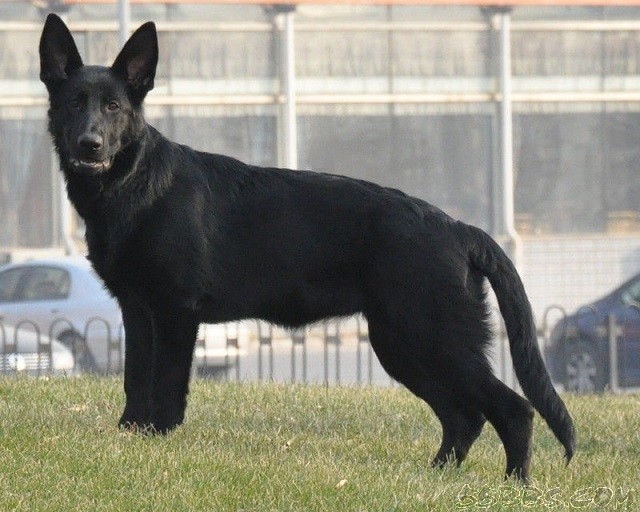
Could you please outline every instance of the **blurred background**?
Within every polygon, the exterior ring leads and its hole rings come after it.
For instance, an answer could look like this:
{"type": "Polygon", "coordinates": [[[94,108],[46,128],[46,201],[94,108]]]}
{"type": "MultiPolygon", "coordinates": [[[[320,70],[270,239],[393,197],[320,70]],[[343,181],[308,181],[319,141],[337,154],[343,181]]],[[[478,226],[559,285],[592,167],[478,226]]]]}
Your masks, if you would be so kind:
{"type": "Polygon", "coordinates": [[[503,243],[517,262],[539,322],[552,304],[568,312],[605,294],[640,271],[640,196],[638,128],[640,121],[640,1],[536,2],[492,2],[465,0],[461,2],[372,0],[355,4],[336,0],[266,5],[257,2],[191,1],[32,0],[0,2],[0,261],[19,261],[38,255],[80,252],[84,250],[83,227],[69,206],[47,132],[45,88],[39,80],[38,42],[46,13],[57,12],[67,21],[86,63],[110,65],[127,33],[148,19],[157,22],[161,53],[155,89],[147,96],[146,119],[170,138],[205,151],[227,154],[253,164],[302,168],[362,178],[399,189],[435,204],[453,216],[483,228],[503,243]]]}

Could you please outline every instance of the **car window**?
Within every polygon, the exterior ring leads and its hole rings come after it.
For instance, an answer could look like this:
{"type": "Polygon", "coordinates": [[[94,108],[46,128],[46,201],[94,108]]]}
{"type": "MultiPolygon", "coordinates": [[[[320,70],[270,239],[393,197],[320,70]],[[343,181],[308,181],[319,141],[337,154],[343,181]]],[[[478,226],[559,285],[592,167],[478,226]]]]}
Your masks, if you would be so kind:
{"type": "Polygon", "coordinates": [[[25,301],[52,300],[58,300],[68,298],[70,287],[70,277],[68,272],[64,269],[52,267],[35,267],[27,276],[20,292],[20,300],[25,301]]]}
{"type": "Polygon", "coordinates": [[[16,296],[22,277],[24,276],[28,269],[22,268],[13,268],[0,273],[0,302],[8,302],[16,300],[16,296]]]}

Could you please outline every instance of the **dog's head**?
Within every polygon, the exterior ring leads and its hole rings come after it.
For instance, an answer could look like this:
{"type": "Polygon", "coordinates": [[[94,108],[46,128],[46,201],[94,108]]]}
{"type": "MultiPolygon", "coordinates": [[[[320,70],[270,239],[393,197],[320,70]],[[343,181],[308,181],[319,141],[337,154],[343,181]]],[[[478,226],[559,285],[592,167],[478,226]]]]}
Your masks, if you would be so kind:
{"type": "Polygon", "coordinates": [[[155,25],[149,22],[141,26],[126,43],[111,67],[91,66],[84,65],[72,36],[64,22],[55,14],[50,14],[46,20],[39,46],[41,69],[40,77],[46,86],[49,94],[49,127],[64,170],[72,172],[95,174],[107,172],[113,165],[118,153],[134,140],[144,125],[142,114],[142,103],[147,93],[153,88],[158,56],[158,46],[155,25]]]}

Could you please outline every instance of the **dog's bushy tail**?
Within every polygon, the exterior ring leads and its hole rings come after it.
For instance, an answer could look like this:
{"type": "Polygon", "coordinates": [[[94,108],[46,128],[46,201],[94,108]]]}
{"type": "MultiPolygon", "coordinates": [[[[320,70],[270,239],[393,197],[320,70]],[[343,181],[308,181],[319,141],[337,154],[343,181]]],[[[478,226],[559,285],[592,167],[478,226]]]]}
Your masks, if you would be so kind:
{"type": "Polygon", "coordinates": [[[564,403],[555,391],[543,360],[537,341],[536,330],[531,307],[522,282],[514,265],[501,248],[488,234],[478,228],[467,226],[470,235],[469,256],[471,265],[487,277],[496,295],[500,311],[505,323],[510,345],[510,351],[517,378],[525,395],[545,420],[557,438],[564,447],[567,463],[571,460],[576,448],[576,433],[572,419],[564,403]]]}

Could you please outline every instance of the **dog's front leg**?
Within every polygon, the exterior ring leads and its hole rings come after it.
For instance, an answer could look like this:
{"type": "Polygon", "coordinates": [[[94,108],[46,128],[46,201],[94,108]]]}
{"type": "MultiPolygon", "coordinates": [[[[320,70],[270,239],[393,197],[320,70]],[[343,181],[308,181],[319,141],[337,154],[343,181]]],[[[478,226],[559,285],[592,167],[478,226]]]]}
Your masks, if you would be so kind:
{"type": "Polygon", "coordinates": [[[156,331],[156,337],[152,392],[152,420],[153,428],[157,433],[167,433],[183,422],[189,388],[189,380],[194,348],[197,334],[198,323],[191,313],[183,311],[165,312],[154,314],[156,331]]]}
{"type": "Polygon", "coordinates": [[[135,430],[147,430],[151,428],[152,376],[154,345],[154,327],[150,310],[139,301],[120,300],[125,330],[125,367],[124,384],[126,399],[126,407],[118,424],[122,427],[135,430]]]}

